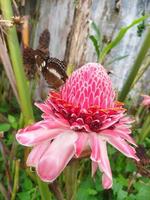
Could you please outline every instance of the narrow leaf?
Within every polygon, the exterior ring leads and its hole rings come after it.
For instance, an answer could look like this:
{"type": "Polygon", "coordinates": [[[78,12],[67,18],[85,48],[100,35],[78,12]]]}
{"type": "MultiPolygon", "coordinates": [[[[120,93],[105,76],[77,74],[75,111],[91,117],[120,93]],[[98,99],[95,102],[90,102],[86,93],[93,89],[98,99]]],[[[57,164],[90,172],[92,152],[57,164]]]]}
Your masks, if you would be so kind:
{"type": "Polygon", "coordinates": [[[147,15],[143,16],[133,21],[129,26],[123,27],[121,28],[118,34],[114,40],[104,47],[104,49],[103,49],[99,58],[99,62],[103,62],[103,61],[105,57],[109,52],[110,50],[120,43],[120,42],[125,35],[128,30],[135,25],[139,23],[149,17],[150,16],[147,15]]]}
{"type": "Polygon", "coordinates": [[[120,56],[115,58],[109,62],[105,64],[107,65],[105,66],[107,66],[115,62],[123,59],[129,56],[127,55],[123,55],[125,56],[120,56]]]}
{"type": "Polygon", "coordinates": [[[95,22],[93,22],[93,20],[91,25],[96,34],[100,39],[101,35],[101,34],[99,29],[95,22]]]}
{"type": "Polygon", "coordinates": [[[91,40],[94,46],[97,56],[98,58],[100,53],[99,49],[99,45],[97,40],[94,35],[90,35],[89,37],[91,40]]]}

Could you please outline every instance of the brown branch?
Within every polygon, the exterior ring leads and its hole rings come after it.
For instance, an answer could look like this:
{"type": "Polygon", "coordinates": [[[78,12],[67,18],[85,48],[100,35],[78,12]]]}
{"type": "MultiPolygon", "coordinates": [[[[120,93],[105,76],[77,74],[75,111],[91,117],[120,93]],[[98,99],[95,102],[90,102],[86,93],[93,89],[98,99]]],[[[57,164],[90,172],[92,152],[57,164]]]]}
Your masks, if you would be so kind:
{"type": "Polygon", "coordinates": [[[49,185],[50,189],[54,194],[57,200],[64,200],[64,197],[62,192],[57,182],[58,181],[55,181],[49,185]]]}
{"type": "Polygon", "coordinates": [[[1,182],[0,183],[0,191],[3,196],[5,199],[5,200],[9,200],[9,196],[5,188],[1,182]]]}

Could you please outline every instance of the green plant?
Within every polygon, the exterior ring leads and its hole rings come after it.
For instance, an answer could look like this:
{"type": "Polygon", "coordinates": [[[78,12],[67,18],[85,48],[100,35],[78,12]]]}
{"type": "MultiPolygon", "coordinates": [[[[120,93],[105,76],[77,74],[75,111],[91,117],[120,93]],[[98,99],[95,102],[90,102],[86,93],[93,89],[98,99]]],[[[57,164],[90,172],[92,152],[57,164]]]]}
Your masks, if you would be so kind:
{"type": "MultiPolygon", "coordinates": [[[[103,42],[102,35],[97,25],[93,22],[92,23],[92,27],[95,33],[95,35],[90,35],[89,37],[91,40],[94,46],[98,59],[99,62],[102,63],[103,63],[106,56],[111,50],[119,44],[124,37],[128,30],[132,28],[134,26],[138,24],[147,18],[149,17],[146,15],[145,15],[133,21],[132,23],[125,27],[122,27],[116,37],[110,42],[104,46],[103,42]]],[[[126,57],[126,54],[125,56],[122,56],[118,59],[122,59],[126,57]]]]}

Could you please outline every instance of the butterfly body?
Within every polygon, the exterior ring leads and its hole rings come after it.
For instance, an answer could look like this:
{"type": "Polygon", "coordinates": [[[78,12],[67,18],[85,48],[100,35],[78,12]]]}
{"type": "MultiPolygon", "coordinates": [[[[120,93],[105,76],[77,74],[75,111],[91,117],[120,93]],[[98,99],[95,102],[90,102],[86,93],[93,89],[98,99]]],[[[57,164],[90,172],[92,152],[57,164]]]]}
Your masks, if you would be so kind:
{"type": "Polygon", "coordinates": [[[26,48],[24,51],[24,62],[25,66],[29,69],[30,65],[31,66],[33,70],[31,70],[32,72],[38,70],[36,71],[40,71],[45,79],[49,85],[55,89],[57,89],[62,85],[63,85],[68,77],[67,78],[66,70],[66,66],[64,62],[59,60],[60,59],[54,58],[49,56],[48,46],[49,46],[50,35],[48,29],[44,30],[40,37],[38,49],[34,50],[31,48],[26,48]]]}
{"type": "Polygon", "coordinates": [[[41,57],[43,56],[35,55],[36,65],[44,77],[48,84],[52,86],[52,87],[56,89],[58,88],[65,83],[66,79],[68,78],[66,74],[65,68],[66,68],[65,64],[63,62],[56,58],[50,57],[51,58],[44,57],[46,58],[41,57]]]}

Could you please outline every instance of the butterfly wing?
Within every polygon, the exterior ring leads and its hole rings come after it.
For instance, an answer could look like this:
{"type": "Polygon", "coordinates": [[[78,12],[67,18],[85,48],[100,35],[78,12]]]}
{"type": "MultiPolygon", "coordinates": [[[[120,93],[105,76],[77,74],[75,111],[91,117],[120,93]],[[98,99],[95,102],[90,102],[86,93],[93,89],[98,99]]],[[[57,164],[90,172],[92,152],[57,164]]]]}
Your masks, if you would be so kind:
{"type": "Polygon", "coordinates": [[[25,68],[25,72],[28,78],[31,79],[34,77],[36,70],[35,54],[33,49],[28,47],[24,49],[23,52],[23,61],[25,68]]]}
{"type": "Polygon", "coordinates": [[[52,58],[52,57],[48,59],[45,66],[44,67],[45,62],[44,64],[43,62],[42,73],[48,84],[52,86],[52,87],[56,89],[58,88],[65,83],[66,79],[68,78],[65,70],[66,68],[66,66],[63,61],[58,60],[60,59],[54,58],[52,58]]]}
{"type": "Polygon", "coordinates": [[[49,50],[50,37],[50,33],[48,29],[45,29],[41,34],[39,40],[39,42],[38,49],[44,53],[45,53],[45,55],[49,56],[49,52],[48,48],[49,50]]]}

